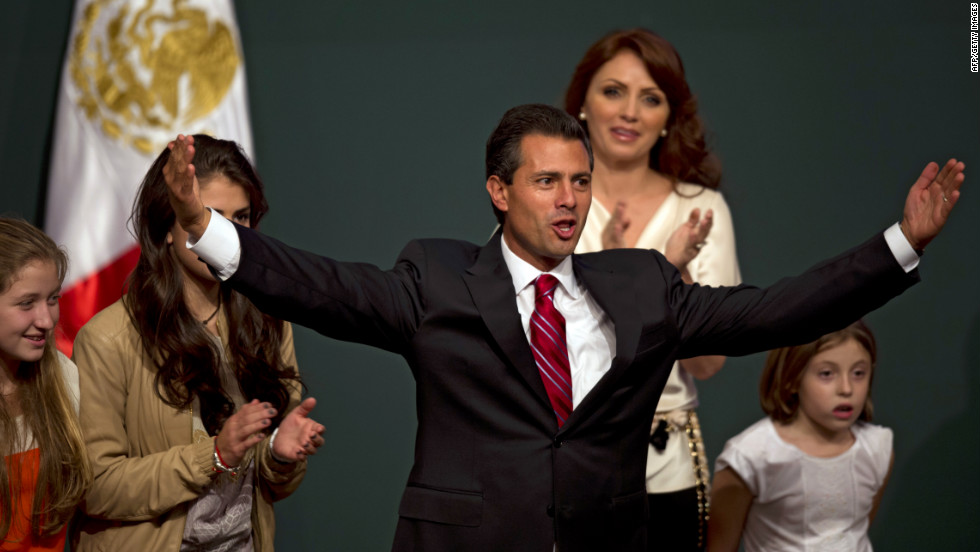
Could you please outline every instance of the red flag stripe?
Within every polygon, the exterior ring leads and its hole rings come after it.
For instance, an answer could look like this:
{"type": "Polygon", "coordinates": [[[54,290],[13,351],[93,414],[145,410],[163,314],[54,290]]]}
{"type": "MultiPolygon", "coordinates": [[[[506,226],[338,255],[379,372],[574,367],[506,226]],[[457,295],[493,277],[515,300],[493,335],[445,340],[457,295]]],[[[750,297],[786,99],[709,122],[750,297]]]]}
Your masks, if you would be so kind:
{"type": "Polygon", "coordinates": [[[103,269],[81,280],[62,292],[60,303],[60,319],[56,333],[56,344],[59,350],[70,357],[72,352],[74,338],[81,327],[96,313],[110,305],[122,296],[126,279],[136,264],[139,257],[140,250],[138,246],[134,246],[103,269]]]}

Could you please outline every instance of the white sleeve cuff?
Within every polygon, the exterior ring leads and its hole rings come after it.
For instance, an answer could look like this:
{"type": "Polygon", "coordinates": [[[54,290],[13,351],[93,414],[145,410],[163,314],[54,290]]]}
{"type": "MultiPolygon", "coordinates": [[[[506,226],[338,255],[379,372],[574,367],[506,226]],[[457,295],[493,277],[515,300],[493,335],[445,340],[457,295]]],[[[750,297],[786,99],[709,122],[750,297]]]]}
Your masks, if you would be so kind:
{"type": "Polygon", "coordinates": [[[920,258],[906,238],[900,227],[899,223],[895,223],[884,232],[884,237],[890,249],[896,260],[906,272],[910,272],[918,266],[920,258]]]}
{"type": "Polygon", "coordinates": [[[202,236],[195,242],[188,236],[187,248],[195,254],[216,271],[218,277],[223,281],[229,279],[238,269],[241,253],[241,247],[237,232],[232,222],[213,211],[208,226],[202,236]]]}

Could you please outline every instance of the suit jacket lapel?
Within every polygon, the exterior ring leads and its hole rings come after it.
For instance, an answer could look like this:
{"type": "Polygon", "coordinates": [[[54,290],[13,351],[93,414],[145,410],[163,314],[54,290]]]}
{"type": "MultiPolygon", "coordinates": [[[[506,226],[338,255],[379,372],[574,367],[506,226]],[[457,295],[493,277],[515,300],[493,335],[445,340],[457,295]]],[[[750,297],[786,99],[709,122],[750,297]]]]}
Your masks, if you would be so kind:
{"type": "Polygon", "coordinates": [[[573,427],[589,416],[596,408],[604,402],[615,388],[616,382],[633,362],[638,344],[641,327],[641,321],[632,287],[636,284],[625,275],[598,268],[579,255],[574,255],[573,260],[574,271],[581,285],[586,288],[594,299],[614,323],[616,339],[616,351],[609,370],[573,411],[562,430],[573,427]]]}
{"type": "Polygon", "coordinates": [[[463,277],[473,301],[493,339],[509,363],[520,375],[532,391],[551,413],[552,408],[525,335],[517,308],[513,280],[503,259],[500,240],[500,231],[482,248],[476,261],[463,277]]]}

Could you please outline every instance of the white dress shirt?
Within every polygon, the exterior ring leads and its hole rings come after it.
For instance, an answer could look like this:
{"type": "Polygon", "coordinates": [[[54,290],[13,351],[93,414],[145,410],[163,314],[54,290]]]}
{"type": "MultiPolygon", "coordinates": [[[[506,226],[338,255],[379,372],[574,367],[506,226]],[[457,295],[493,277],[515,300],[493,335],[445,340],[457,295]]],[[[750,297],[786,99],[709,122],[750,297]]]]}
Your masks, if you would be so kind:
{"type": "MultiPolygon", "coordinates": [[[[613,322],[595,301],[589,292],[577,282],[569,255],[557,267],[548,273],[557,278],[559,285],[554,294],[554,305],[566,320],[566,337],[572,382],[573,410],[609,369],[615,353],[616,340],[613,322]]],[[[509,249],[505,239],[501,239],[503,257],[513,280],[518,309],[525,334],[530,343],[530,317],[534,310],[535,296],[534,281],[543,273],[520,258],[509,249]]]]}

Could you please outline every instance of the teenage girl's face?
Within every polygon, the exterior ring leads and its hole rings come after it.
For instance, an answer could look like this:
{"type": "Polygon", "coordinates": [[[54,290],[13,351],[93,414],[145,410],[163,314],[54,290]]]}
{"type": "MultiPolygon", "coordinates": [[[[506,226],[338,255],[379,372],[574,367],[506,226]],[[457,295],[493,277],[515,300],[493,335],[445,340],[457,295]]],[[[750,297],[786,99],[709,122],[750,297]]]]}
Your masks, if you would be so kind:
{"type": "Polygon", "coordinates": [[[586,116],[591,141],[596,159],[607,165],[638,163],[648,164],[649,153],[659,139],[661,131],[666,127],[670,113],[670,108],[665,94],[651,76],[641,58],[630,50],[622,50],[600,67],[593,77],[588,87],[582,111],[586,116]]]}
{"type": "MultiPolygon", "coordinates": [[[[233,182],[223,175],[218,175],[205,182],[200,183],[200,195],[204,205],[213,209],[215,213],[243,226],[251,226],[249,197],[244,188],[233,182]]],[[[186,244],[189,235],[176,222],[167,236],[167,243],[171,245],[178,259],[186,282],[188,278],[206,283],[214,283],[215,279],[204,262],[199,259],[197,255],[187,249],[186,244]]]]}
{"type": "Polygon", "coordinates": [[[854,339],[847,340],[821,351],[813,357],[807,365],[799,389],[799,423],[806,424],[827,437],[840,437],[842,432],[849,432],[849,428],[858,420],[868,395],[872,367],[870,353],[854,339]]]}
{"type": "Polygon", "coordinates": [[[59,318],[59,300],[62,282],[58,279],[58,272],[54,262],[36,260],[30,262],[14,275],[10,287],[0,295],[0,362],[11,372],[15,370],[21,362],[35,362],[41,359],[47,341],[53,338],[52,331],[59,318]]]}

